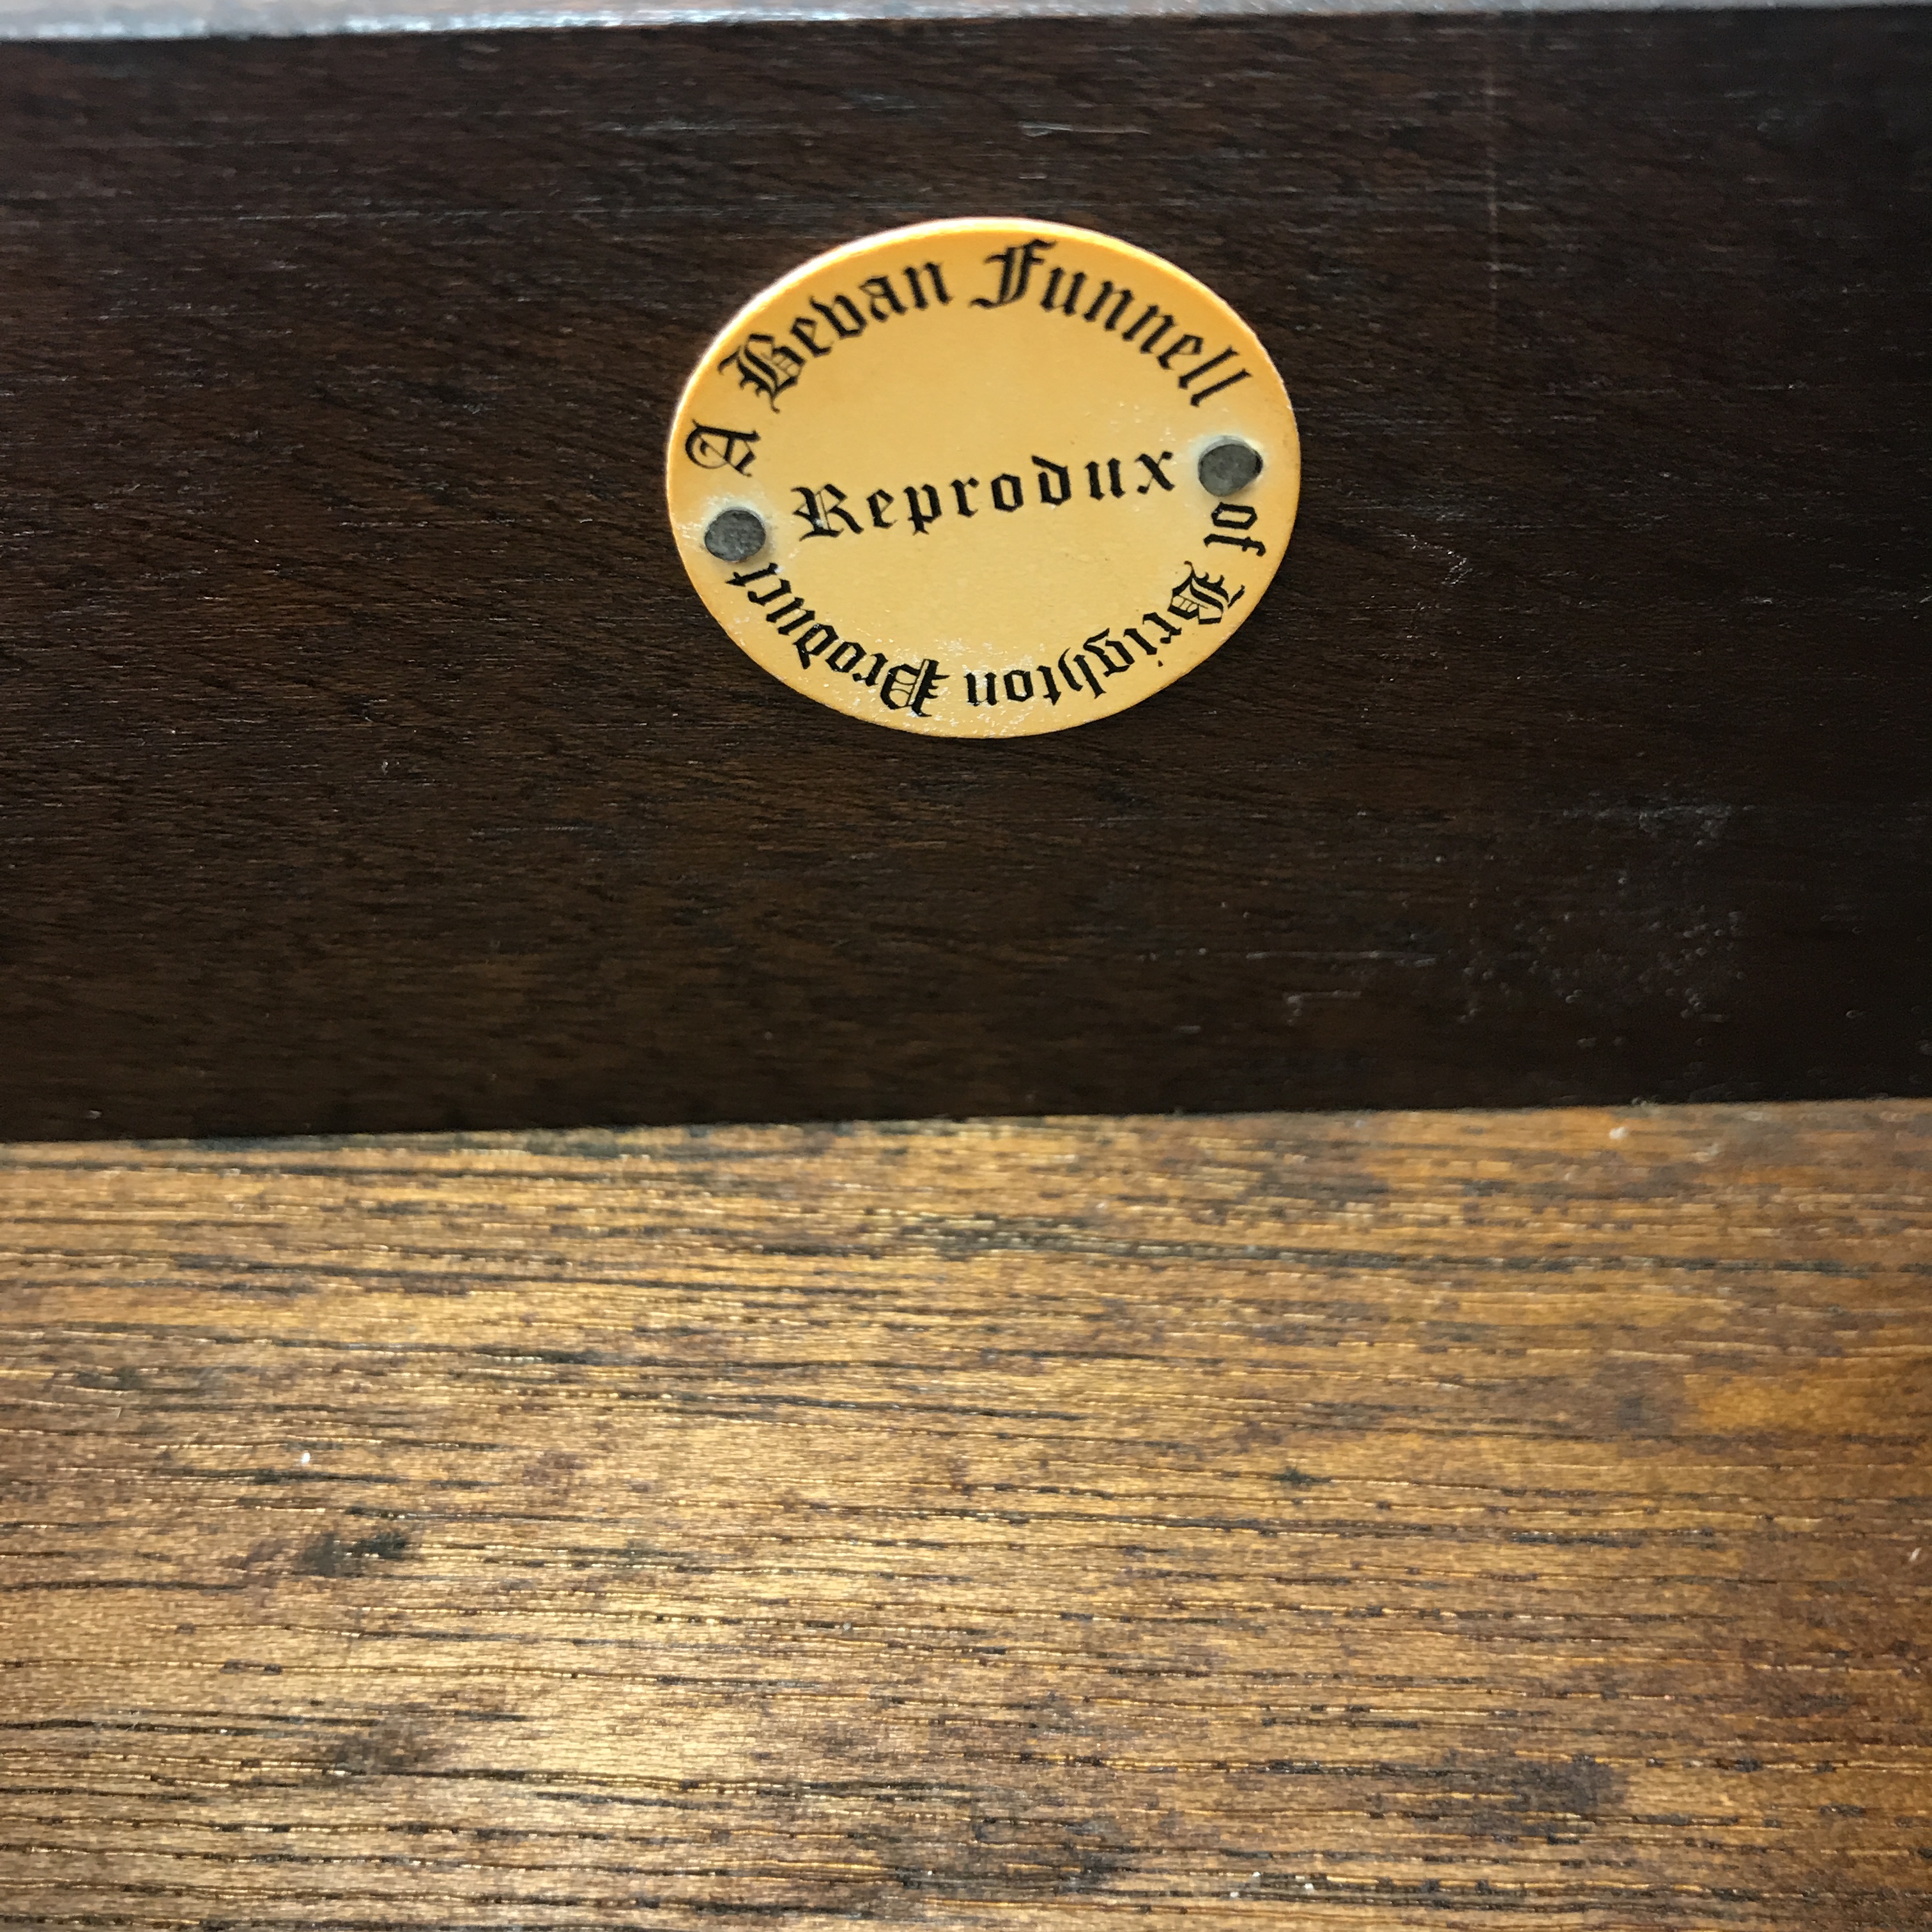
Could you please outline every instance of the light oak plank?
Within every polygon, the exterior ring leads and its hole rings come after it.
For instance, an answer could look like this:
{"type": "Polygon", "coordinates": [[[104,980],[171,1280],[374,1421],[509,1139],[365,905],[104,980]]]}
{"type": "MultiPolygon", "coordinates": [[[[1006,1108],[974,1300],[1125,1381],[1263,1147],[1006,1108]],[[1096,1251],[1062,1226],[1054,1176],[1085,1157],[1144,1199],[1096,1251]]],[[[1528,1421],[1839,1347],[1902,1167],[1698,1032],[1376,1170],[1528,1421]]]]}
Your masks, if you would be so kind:
{"type": "Polygon", "coordinates": [[[1932,1914],[1932,1733],[1924,1675],[1932,1569],[1932,1106],[1849,1104],[1615,1112],[1102,1119],[188,1144],[22,1145],[1,1154],[0,1924],[454,1928],[917,1923],[952,1928],[1295,1922],[1395,1927],[1922,1928],[1932,1914]]]}

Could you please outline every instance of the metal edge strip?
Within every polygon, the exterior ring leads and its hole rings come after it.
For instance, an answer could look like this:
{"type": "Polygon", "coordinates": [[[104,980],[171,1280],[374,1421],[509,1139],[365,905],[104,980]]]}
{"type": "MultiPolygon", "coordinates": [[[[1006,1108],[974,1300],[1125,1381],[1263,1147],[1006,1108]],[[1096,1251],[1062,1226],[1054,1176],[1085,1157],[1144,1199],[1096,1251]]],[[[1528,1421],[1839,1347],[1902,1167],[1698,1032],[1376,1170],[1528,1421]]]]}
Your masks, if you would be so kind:
{"type": "Polygon", "coordinates": [[[1078,18],[1340,16],[1400,14],[1466,16],[1612,11],[1741,10],[1896,4],[1899,0],[1747,0],[1743,9],[1733,0],[627,0],[627,4],[587,5],[559,0],[550,4],[494,7],[460,4],[372,6],[368,0],[0,0],[0,40],[173,39],[454,32],[485,33],[538,29],[746,23],[1078,18]]]}

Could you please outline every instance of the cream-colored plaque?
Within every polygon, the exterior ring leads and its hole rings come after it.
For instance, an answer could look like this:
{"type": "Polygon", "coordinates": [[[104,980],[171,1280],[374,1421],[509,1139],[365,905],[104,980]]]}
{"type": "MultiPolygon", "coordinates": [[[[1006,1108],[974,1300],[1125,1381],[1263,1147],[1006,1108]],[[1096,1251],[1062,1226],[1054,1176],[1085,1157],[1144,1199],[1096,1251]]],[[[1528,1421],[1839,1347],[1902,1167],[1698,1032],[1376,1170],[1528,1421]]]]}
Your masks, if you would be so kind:
{"type": "Polygon", "coordinates": [[[870,722],[934,736],[1005,737],[1061,730],[1132,706],[1195,667],[1241,626],[1270,583],[1291,535],[1300,472],[1295,421],[1282,381],[1255,335],[1225,302],[1172,264],[1111,237],[1054,224],[971,218],[872,236],[812,260],[736,315],[709,349],[681,398],[667,458],[670,513],[682,558],[702,600],[734,640],[772,674],[808,697],[870,722]]]}

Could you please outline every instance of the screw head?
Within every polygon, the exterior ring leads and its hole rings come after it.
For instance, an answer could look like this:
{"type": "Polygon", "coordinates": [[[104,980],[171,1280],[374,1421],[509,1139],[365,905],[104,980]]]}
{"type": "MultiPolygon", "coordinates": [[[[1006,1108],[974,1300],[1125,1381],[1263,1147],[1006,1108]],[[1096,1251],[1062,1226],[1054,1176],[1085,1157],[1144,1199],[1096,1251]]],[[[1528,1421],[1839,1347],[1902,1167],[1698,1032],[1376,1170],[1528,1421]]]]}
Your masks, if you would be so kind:
{"type": "Polygon", "coordinates": [[[1249,443],[1237,439],[1226,439],[1216,443],[1202,454],[1198,466],[1198,481],[1210,494],[1220,496],[1231,496],[1250,485],[1260,473],[1264,465],[1262,454],[1249,443]]]}
{"type": "Polygon", "coordinates": [[[754,512],[740,506],[724,509],[712,519],[704,532],[704,545],[709,554],[722,561],[734,563],[746,561],[764,548],[768,537],[763,521],[754,512]]]}

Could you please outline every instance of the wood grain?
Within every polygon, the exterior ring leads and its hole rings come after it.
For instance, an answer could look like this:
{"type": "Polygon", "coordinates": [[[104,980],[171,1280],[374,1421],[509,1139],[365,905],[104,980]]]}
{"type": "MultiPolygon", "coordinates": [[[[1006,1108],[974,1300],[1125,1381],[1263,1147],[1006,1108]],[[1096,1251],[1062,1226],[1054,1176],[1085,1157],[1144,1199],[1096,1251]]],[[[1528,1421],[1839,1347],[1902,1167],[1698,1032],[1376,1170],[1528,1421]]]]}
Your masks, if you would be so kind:
{"type": "Polygon", "coordinates": [[[1790,1098],[1932,1091],[1928,344],[1932,344],[1932,10],[1634,16],[908,23],[173,45],[14,46],[0,52],[0,375],[9,489],[0,553],[0,1135],[16,1138],[1332,1106],[1790,1098]],[[1283,574],[1233,646],[1152,704],[1058,739],[1008,746],[898,742],[780,688],[718,634],[683,582],[662,515],[658,460],[679,382],[723,319],[772,278],[828,244],[927,216],[1017,210],[1113,230],[1198,274],[1251,320],[1285,371],[1304,435],[1304,510],[1283,574]]]}
{"type": "Polygon", "coordinates": [[[6,1274],[0,1586],[0,1924],[16,1927],[575,1928],[878,1922],[948,1927],[1296,1924],[1916,1931],[1932,1922],[1932,1709],[1925,1682],[1932,1573],[1932,1106],[1847,1104],[1745,1109],[1067,1121],[217,1145],[16,1147],[0,1160],[6,1274]]]}

